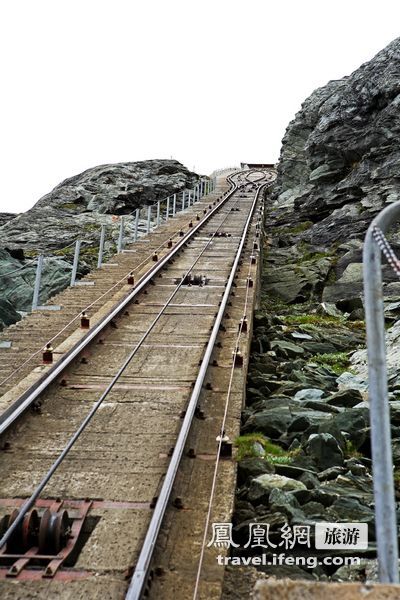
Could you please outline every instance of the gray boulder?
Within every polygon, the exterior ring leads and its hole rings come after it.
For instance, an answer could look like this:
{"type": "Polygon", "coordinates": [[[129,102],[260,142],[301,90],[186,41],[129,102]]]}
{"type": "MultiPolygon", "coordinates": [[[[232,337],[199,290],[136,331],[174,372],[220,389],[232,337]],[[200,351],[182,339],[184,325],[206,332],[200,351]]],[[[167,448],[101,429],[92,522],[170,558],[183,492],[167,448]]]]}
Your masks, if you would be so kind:
{"type": "Polygon", "coordinates": [[[343,464],[343,452],[337,440],[330,433],[322,433],[318,434],[312,434],[309,439],[306,448],[308,453],[312,458],[319,469],[324,470],[335,466],[339,466],[343,464]]]}

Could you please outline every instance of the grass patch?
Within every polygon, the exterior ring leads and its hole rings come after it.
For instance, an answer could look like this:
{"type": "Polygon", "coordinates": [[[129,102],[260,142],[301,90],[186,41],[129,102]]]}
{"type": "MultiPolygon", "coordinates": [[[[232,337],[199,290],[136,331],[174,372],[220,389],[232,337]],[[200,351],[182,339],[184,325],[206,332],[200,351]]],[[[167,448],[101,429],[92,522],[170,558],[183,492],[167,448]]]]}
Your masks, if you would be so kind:
{"type": "Polygon", "coordinates": [[[258,457],[274,464],[289,464],[297,452],[292,452],[286,451],[276,444],[273,443],[261,433],[252,433],[237,437],[234,444],[237,449],[236,459],[240,461],[245,458],[258,457]],[[256,442],[264,449],[265,454],[261,457],[255,446],[256,442]]]}
{"type": "Polygon", "coordinates": [[[336,353],[318,354],[313,356],[311,362],[320,364],[329,368],[337,374],[340,375],[345,372],[349,370],[350,361],[347,353],[343,352],[336,353]]]}

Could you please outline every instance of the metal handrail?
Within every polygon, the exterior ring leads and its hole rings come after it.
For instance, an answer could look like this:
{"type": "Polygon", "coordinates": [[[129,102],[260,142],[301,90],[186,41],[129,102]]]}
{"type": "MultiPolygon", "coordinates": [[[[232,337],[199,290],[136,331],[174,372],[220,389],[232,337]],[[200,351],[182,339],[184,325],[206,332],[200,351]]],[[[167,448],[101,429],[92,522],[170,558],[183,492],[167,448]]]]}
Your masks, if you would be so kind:
{"type": "Polygon", "coordinates": [[[372,222],[366,234],[363,253],[363,266],[368,362],[370,418],[375,508],[375,522],[379,571],[379,580],[384,583],[399,583],[398,554],[398,538],[393,476],[393,464],[391,442],[390,409],[388,398],[385,328],[382,283],[381,251],[373,235],[374,228],[378,226],[384,234],[400,217],[400,202],[396,202],[383,210],[372,222]]]}

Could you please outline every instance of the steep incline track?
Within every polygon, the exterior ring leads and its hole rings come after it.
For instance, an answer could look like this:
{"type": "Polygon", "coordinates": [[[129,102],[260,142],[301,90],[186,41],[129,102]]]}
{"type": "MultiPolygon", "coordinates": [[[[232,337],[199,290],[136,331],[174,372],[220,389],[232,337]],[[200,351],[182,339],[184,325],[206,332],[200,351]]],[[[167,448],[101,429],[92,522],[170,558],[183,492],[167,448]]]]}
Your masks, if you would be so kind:
{"type": "Polygon", "coordinates": [[[5,515],[0,553],[0,576],[13,575],[19,578],[3,586],[21,596],[27,580],[41,597],[123,597],[132,564],[137,564],[128,598],[138,598],[145,586],[153,550],[178,469],[193,416],[203,417],[198,403],[208,366],[230,293],[260,191],[270,178],[264,173],[249,172],[232,178],[232,192],[208,207],[204,220],[193,222],[168,255],[160,256],[148,274],[142,277],[130,294],[64,356],[62,361],[10,406],[3,416],[0,461],[2,476],[0,515],[5,515]],[[86,499],[89,514],[74,550],[61,568],[59,564],[54,570],[52,583],[43,579],[43,569],[49,562],[51,540],[56,535],[59,545],[73,543],[61,539],[64,528],[74,538],[74,524],[71,532],[58,519],[55,529],[44,523],[43,508],[50,507],[53,515],[62,509],[53,503],[58,497],[69,512],[69,523],[75,523],[73,513],[83,509],[78,500],[86,499]],[[27,547],[33,555],[23,564],[16,559],[27,547]],[[31,510],[35,502],[39,512],[39,523],[31,510]],[[22,505],[19,516],[7,516],[22,505]]]}

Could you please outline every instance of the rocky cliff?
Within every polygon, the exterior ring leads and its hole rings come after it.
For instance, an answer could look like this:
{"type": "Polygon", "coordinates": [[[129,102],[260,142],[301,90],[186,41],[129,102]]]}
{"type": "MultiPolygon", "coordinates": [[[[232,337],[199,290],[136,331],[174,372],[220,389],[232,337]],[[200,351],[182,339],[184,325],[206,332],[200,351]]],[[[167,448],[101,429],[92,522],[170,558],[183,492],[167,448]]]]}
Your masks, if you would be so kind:
{"type": "MultiPolygon", "coordinates": [[[[80,275],[92,268],[98,242],[101,223],[107,225],[109,233],[105,252],[114,251],[120,225],[114,220],[116,215],[128,215],[137,208],[165,199],[169,195],[193,188],[200,177],[175,160],[149,160],[140,162],[101,165],[87,170],[62,182],[35,204],[33,208],[20,215],[1,213],[0,219],[0,328],[13,322],[19,318],[18,311],[30,310],[35,274],[35,265],[28,262],[42,252],[47,258],[44,269],[41,296],[42,303],[69,284],[74,241],[79,238],[85,240],[80,267],[80,275]]],[[[128,231],[133,222],[132,216],[126,223],[128,231]]]]}
{"type": "MultiPolygon", "coordinates": [[[[279,246],[291,246],[294,239],[298,249],[290,259],[302,272],[302,279],[286,275],[279,283],[275,281],[282,272],[277,271],[271,282],[271,290],[289,302],[315,294],[330,302],[360,295],[362,277],[360,263],[362,240],[370,221],[384,206],[400,198],[400,154],[398,143],[400,128],[400,37],[348,77],[330,82],[324,87],[316,90],[304,103],[285,133],[278,170],[278,176],[272,199],[274,211],[272,216],[280,234],[279,246]],[[312,253],[326,255],[318,260],[309,261],[312,253]]],[[[391,286],[393,293],[399,295],[399,286],[391,286]]],[[[388,271],[386,281],[394,280],[388,271]]],[[[394,236],[395,247],[398,239],[394,236]]]]}
{"type": "MultiPolygon", "coordinates": [[[[313,525],[319,521],[361,521],[369,524],[369,550],[351,553],[361,558],[361,565],[329,567],[318,565],[260,567],[271,576],[309,579],[376,580],[374,515],[368,398],[365,362],[365,329],[362,295],[361,241],[373,217],[387,204],[400,199],[400,154],[397,141],[400,130],[400,38],[351,75],[316,90],[303,104],[284,135],[276,185],[266,199],[266,208],[261,310],[256,314],[252,354],[248,375],[247,406],[243,413],[242,435],[236,442],[239,461],[239,483],[234,520],[235,541],[242,546],[233,551],[237,554],[247,554],[243,547],[249,540],[249,525],[255,522],[268,523],[270,542],[288,555],[323,554],[307,550],[292,538],[286,547],[282,534],[287,526],[303,525],[311,527],[310,547],[314,548],[313,525]]],[[[389,266],[384,266],[386,319],[388,326],[394,324],[388,334],[389,354],[389,381],[396,493],[400,498],[400,377],[398,365],[400,286],[389,266]]],[[[396,233],[390,237],[394,248],[399,250],[399,237],[396,233]]],[[[270,555],[277,550],[271,545],[265,552],[270,555]]]]}

